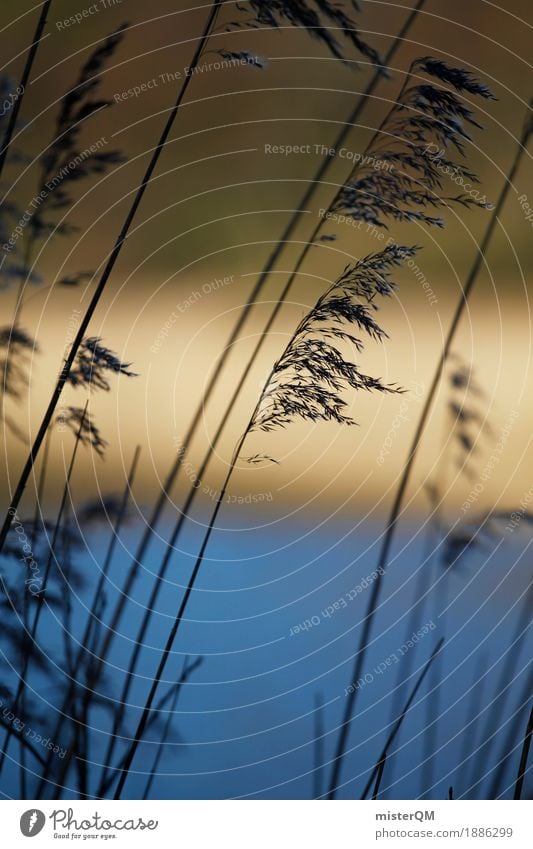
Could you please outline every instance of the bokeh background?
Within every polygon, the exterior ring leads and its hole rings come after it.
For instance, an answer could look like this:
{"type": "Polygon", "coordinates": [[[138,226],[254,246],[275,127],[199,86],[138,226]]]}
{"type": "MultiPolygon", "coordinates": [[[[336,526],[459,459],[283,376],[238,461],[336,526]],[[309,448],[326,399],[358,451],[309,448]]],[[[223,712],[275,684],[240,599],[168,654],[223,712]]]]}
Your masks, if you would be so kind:
{"type": "MultiPolygon", "coordinates": [[[[491,212],[449,209],[445,230],[430,230],[416,223],[389,228],[396,242],[421,245],[417,261],[435,296],[433,303],[408,267],[397,272],[398,291],[379,314],[390,339],[364,351],[364,369],[406,388],[405,396],[355,396],[352,409],[358,428],[297,422],[282,432],[252,435],[248,452],[272,455],[279,463],[258,467],[243,464],[230,484],[237,503],[225,505],[166,680],[177,680],[186,656],[205,660],[183,690],[152,793],[163,798],[308,798],[328,772],[364,605],[357,600],[328,618],[319,614],[374,570],[384,524],[454,308],[491,212]],[[291,638],[292,627],[318,614],[321,625],[291,638]],[[317,749],[317,720],[324,729],[317,749]]],[[[104,461],[87,451],[80,455],[72,485],[74,505],[122,489],[135,447],[143,446],[134,492],[134,515],[121,539],[106,591],[111,605],[158,490],[242,306],[320,161],[313,145],[330,145],[373,72],[366,61],[335,61],[318,42],[297,29],[224,31],[235,12],[227,3],[210,47],[252,51],[268,59],[266,68],[208,68],[196,76],[91,328],[140,376],[113,381],[112,392],[91,395],[90,408],[109,446],[104,461]],[[311,145],[311,154],[268,154],[268,145],[311,145]]],[[[180,84],[167,78],[187,68],[209,6],[161,0],[149,7],[137,0],[118,2],[65,29],[56,24],[79,10],[81,4],[56,0],[24,103],[19,142],[28,156],[27,165],[12,164],[6,173],[9,195],[23,207],[34,197],[40,156],[52,136],[58,104],[91,47],[126,20],[131,28],[102,78],[102,95],[117,102],[88,121],[81,135],[88,146],[103,136],[127,158],[105,178],[87,183],[64,218],[77,231],[44,244],[33,264],[39,280],[26,295],[22,324],[38,339],[40,352],[31,359],[31,386],[23,402],[9,409],[24,434],[34,434],[62,360],[72,316],[87,304],[93,283],[70,289],[56,284],[63,275],[103,266],[180,84]],[[136,97],[122,98],[123,92],[153,80],[154,86],[136,97]]],[[[412,478],[378,616],[380,623],[368,663],[370,671],[402,646],[428,533],[428,484],[439,482],[445,525],[459,531],[474,514],[519,509],[531,488],[531,227],[517,198],[533,194],[530,153],[525,153],[453,349],[475,371],[487,424],[465,466],[447,417],[448,383],[445,376],[412,478]],[[461,510],[512,416],[513,423],[497,464],[466,514],[461,510]]],[[[416,650],[415,669],[421,669],[441,632],[447,636],[437,702],[426,688],[406,722],[382,792],[392,798],[445,797],[451,784],[458,795],[485,798],[492,778],[486,758],[475,751],[488,733],[497,754],[512,723],[524,726],[527,704],[519,698],[530,674],[531,641],[526,634],[515,644],[518,614],[531,581],[531,523],[524,521],[517,530],[470,552],[468,561],[450,573],[439,568],[439,551],[428,565],[433,586],[421,624],[436,623],[416,650]],[[424,734],[436,709],[432,764],[424,764],[424,734]],[[503,690],[502,673],[511,656],[515,662],[513,690],[503,690]],[[494,728],[487,719],[493,698],[506,700],[494,728]],[[478,693],[478,723],[464,728],[478,693]]],[[[476,132],[465,151],[487,197],[495,202],[515,151],[531,95],[531,4],[526,0],[505,2],[429,0],[345,145],[361,154],[398,92],[411,59],[430,54],[465,67],[489,84],[498,99],[477,106],[484,131],[476,132]]],[[[336,227],[337,240],[314,247],[248,381],[206,475],[193,513],[175,551],[170,579],[148,637],[129,712],[132,731],[231,454],[269,371],[301,317],[349,262],[381,248],[380,239],[363,228],[336,227]]],[[[231,391],[318,215],[350,172],[350,162],[338,156],[280,260],[232,353],[188,457],[191,475],[198,469],[231,391]]],[[[378,755],[394,709],[393,670],[362,689],[340,796],[355,797],[378,755]]],[[[170,528],[190,487],[190,476],[182,473],[135,589],[107,670],[109,679],[120,678],[170,528]]],[[[1,12],[3,72],[16,79],[34,25],[30,8],[5,0],[1,12]]],[[[384,53],[405,18],[411,3],[361,1],[361,35],[384,53]]],[[[72,445],[70,433],[55,435],[43,512],[56,510],[72,445]]],[[[28,447],[4,426],[1,457],[2,506],[6,506],[28,447]]],[[[110,533],[105,525],[87,536],[79,559],[90,587],[97,578],[110,533]]],[[[142,793],[158,739],[156,730],[141,751],[127,789],[131,797],[142,793]]],[[[54,715],[54,691],[45,669],[35,676],[34,689],[45,716],[54,715]]],[[[110,721],[95,710],[94,770],[98,768],[110,721]]],[[[72,588],[73,634],[79,638],[87,612],[85,595],[72,588]]],[[[9,323],[15,305],[16,287],[0,291],[1,324],[9,323]]],[[[512,751],[499,790],[508,795],[519,751],[512,751]]],[[[18,767],[15,753],[1,776],[4,795],[18,767]]],[[[64,403],[79,403],[80,395],[68,388],[64,403]]],[[[207,65],[221,61],[215,53],[204,56],[207,65]]],[[[49,618],[51,646],[58,623],[49,618]]],[[[31,509],[35,481],[25,503],[31,509]]]]}

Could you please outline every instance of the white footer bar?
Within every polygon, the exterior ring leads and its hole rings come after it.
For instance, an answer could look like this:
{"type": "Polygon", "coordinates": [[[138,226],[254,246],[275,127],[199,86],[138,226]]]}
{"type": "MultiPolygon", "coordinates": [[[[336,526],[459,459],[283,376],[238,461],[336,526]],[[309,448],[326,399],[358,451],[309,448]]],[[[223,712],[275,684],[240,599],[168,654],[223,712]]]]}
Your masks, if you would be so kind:
{"type": "Polygon", "coordinates": [[[134,801],[32,802],[4,801],[0,803],[1,833],[0,843],[7,848],[22,846],[47,847],[76,843],[82,845],[128,847],[184,847],[192,849],[301,849],[366,849],[370,847],[422,849],[433,847],[497,847],[501,849],[531,849],[533,845],[533,802],[493,802],[441,801],[432,803],[402,802],[209,801],[134,801]]]}

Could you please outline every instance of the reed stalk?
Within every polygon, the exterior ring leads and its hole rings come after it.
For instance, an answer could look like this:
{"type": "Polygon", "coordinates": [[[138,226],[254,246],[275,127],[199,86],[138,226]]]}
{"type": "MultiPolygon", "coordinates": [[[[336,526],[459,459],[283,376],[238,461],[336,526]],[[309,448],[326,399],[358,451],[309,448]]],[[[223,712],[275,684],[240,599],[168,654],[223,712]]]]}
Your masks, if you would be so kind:
{"type": "Polygon", "coordinates": [[[29,50],[20,80],[19,87],[21,91],[20,95],[16,99],[10,112],[10,117],[2,143],[2,147],[0,151],[0,179],[1,179],[12,139],[17,123],[18,117],[29,80],[35,59],[42,37],[46,23],[52,0],[44,0],[39,17],[37,21],[32,43],[29,50]]]}
{"type": "MultiPolygon", "coordinates": [[[[507,721],[507,731],[502,741],[498,754],[495,759],[496,765],[489,787],[488,792],[484,793],[484,798],[497,799],[501,797],[500,789],[505,777],[506,770],[511,757],[517,747],[514,743],[517,733],[521,735],[522,727],[521,711],[529,704],[533,687],[533,677],[529,670],[525,677],[517,700],[518,706],[512,715],[511,719],[507,721]],[[512,722],[513,717],[517,722],[512,722]]],[[[496,740],[499,736],[500,725],[496,729],[493,735],[496,740]]]]}
{"type": "MultiPolygon", "coordinates": [[[[80,420],[68,468],[67,474],[51,540],[49,542],[49,553],[44,573],[42,586],[39,592],[42,597],[37,599],[37,605],[30,633],[26,635],[27,646],[18,683],[13,709],[14,714],[18,712],[21,700],[25,689],[28,670],[31,658],[32,647],[36,641],[36,636],[41,615],[45,602],[45,595],[52,566],[55,556],[56,545],[61,529],[61,525],[70,490],[70,483],[81,439],[88,403],[86,402],[83,414],[80,420]]],[[[0,756],[0,771],[2,770],[11,737],[11,731],[7,732],[0,756]]]]}
{"type": "MultiPolygon", "coordinates": [[[[84,654],[89,651],[93,631],[96,627],[95,622],[100,618],[106,582],[113,559],[115,550],[126,515],[130,497],[136,474],[141,451],[140,446],[136,446],[126,483],[114,522],[104,561],[94,593],[84,631],[80,641],[74,664],[74,669],[81,670],[85,666],[83,660],[84,654]]],[[[79,682],[71,676],[69,682],[66,694],[59,711],[56,725],[51,739],[57,739],[75,699],[79,682]]],[[[41,798],[47,782],[54,757],[53,753],[49,753],[47,758],[45,767],[38,786],[36,798],[41,798]]],[[[62,770],[62,780],[65,775],[72,756],[71,748],[69,746],[62,770]]],[[[88,681],[88,694],[93,691],[88,681]]],[[[91,669],[90,662],[87,669],[91,669]]]]}
{"type": "Polygon", "coordinates": [[[147,801],[150,797],[150,794],[154,780],[157,774],[159,764],[163,755],[166,743],[171,730],[172,722],[182,688],[187,682],[194,671],[199,668],[202,662],[201,657],[187,666],[187,658],[185,658],[185,667],[180,678],[177,686],[175,687],[168,714],[160,741],[157,747],[147,783],[142,798],[147,801]]]}
{"type": "Polygon", "coordinates": [[[388,753],[395,739],[399,732],[407,714],[429,670],[435,659],[439,654],[444,644],[444,638],[440,638],[417,680],[398,718],[392,728],[383,747],[383,749],[373,769],[360,798],[363,800],[366,799],[374,782],[376,785],[374,792],[379,791],[378,776],[382,775],[388,753]]]}
{"type": "Polygon", "coordinates": [[[171,111],[158,141],[154,149],[144,176],[135,194],[134,198],[86,311],[81,321],[65,362],[57,380],[55,387],[12,497],[0,534],[0,553],[4,545],[15,514],[25,489],[49,425],[53,418],[72,367],[91,320],[94,314],[125,243],[131,226],[167,141],[183,100],[217,16],[222,0],[214,0],[203,32],[191,62],[190,70],[182,84],[175,103],[171,111]]]}
{"type": "MultiPolygon", "coordinates": [[[[177,540],[198,493],[198,488],[193,487],[190,492],[178,517],[169,541],[137,635],[116,718],[116,726],[109,742],[105,761],[109,768],[116,744],[116,737],[123,718],[127,700],[146,633],[158,600],[158,596],[168,569],[177,540]]],[[[274,308],[263,330],[241,377],[236,385],[222,419],[212,439],[208,450],[198,471],[198,479],[202,479],[208,466],[253,366],[259,355],[271,329],[291,290],[310,250],[316,245],[316,241],[327,217],[317,223],[309,240],[300,254],[296,265],[278,299],[274,308]]],[[[128,577],[109,635],[110,642],[124,608],[135,577],[133,570],[128,577]]],[[[208,398],[205,394],[180,451],[179,457],[172,473],[177,470],[183,459],[189,439],[194,432],[208,398]]],[[[389,120],[397,105],[391,109],[374,135],[365,152],[371,150],[382,130],[389,120]]],[[[419,7],[412,12],[403,29],[404,34],[416,17],[419,7]]],[[[332,210],[344,190],[344,185],[338,191],[330,204],[328,211],[332,210]]],[[[352,181],[360,166],[356,164],[348,175],[347,182],[352,181]]],[[[401,89],[398,100],[402,97],[410,78],[408,73],[401,89]]],[[[103,650],[104,656],[109,649],[109,645],[105,645],[103,650]]],[[[361,101],[357,109],[361,109],[365,101],[361,101]]]]}
{"type": "Polygon", "coordinates": [[[130,744],[114,797],[120,799],[132,763],[149,721],[155,697],[190,597],[192,593],[230,481],[247,438],[254,430],[270,431],[284,426],[297,416],[314,421],[322,419],[348,425],[356,423],[342,411],[346,404],[339,395],[342,386],[381,392],[399,391],[383,384],[380,380],[362,374],[357,366],[344,360],[324,339],[350,340],[359,353],[364,347],[361,340],[342,329],[343,322],[352,323],[378,341],[382,341],[386,335],[373,319],[371,313],[376,295],[390,296],[395,287],[389,278],[390,271],[399,265],[405,257],[414,255],[416,249],[392,245],[381,253],[366,257],[344,271],[340,278],[332,284],[296,328],[280,359],[273,366],[247,425],[236,445],[222,486],[219,492],[193,569],[169,634],[133,739],[130,744]]]}
{"type": "Polygon", "coordinates": [[[524,739],[514,793],[514,800],[520,800],[522,796],[523,784],[527,769],[527,765],[533,732],[533,708],[532,706],[525,733],[524,739]]]}
{"type": "Polygon", "coordinates": [[[322,794],[324,763],[324,723],[323,719],[324,707],[324,699],[320,692],[315,695],[314,726],[314,747],[313,751],[314,757],[313,782],[313,799],[319,799],[322,794]]]}
{"type": "MultiPolygon", "coordinates": [[[[439,194],[442,182],[434,160],[427,156],[433,132],[445,146],[452,145],[461,151],[465,132],[457,126],[456,116],[461,115],[465,121],[478,126],[472,113],[452,91],[436,89],[430,85],[408,87],[411,77],[418,72],[442,81],[459,92],[467,91],[485,98],[493,98],[490,90],[464,71],[427,57],[412,62],[396,102],[376,132],[367,150],[378,151],[381,158],[406,167],[400,179],[396,176],[370,175],[354,182],[351,177],[339,190],[330,208],[337,211],[345,209],[352,218],[370,221],[376,226],[382,225],[382,219],[390,215],[402,221],[423,221],[429,225],[442,226],[442,219],[431,216],[426,212],[427,207],[439,208],[453,201],[467,205],[463,196],[442,198],[439,194]],[[384,128],[395,141],[385,150],[378,144],[384,128]],[[419,171],[423,174],[430,191],[420,187],[419,171]],[[423,121],[424,131],[420,136],[419,113],[426,116],[423,121]],[[411,140],[414,135],[417,141],[414,150],[411,140]]],[[[331,418],[340,423],[354,423],[340,414],[331,393],[324,395],[319,385],[313,384],[312,377],[333,381],[331,385],[337,390],[334,376],[324,377],[323,369],[329,364],[334,375],[336,356],[325,356],[320,366],[316,361],[310,364],[310,378],[284,383],[269,390],[270,382],[279,379],[280,365],[296,353],[292,348],[306,320],[297,329],[281,359],[274,367],[248,425],[237,445],[201,546],[200,552],[162,655],[160,663],[127,758],[127,766],[119,781],[116,798],[120,798],[127,774],[146,726],[157,688],[191,593],[232,474],[246,437],[255,424],[266,430],[285,425],[297,414],[309,419],[331,418]],[[260,411],[260,406],[268,394],[273,407],[270,418],[268,411],[260,411]],[[283,388],[289,393],[290,401],[283,399],[283,388]]],[[[315,240],[323,222],[319,221],[299,260],[295,275],[315,240]]],[[[319,313],[332,290],[328,290],[311,313],[319,313]]],[[[388,250],[374,258],[378,267],[388,250]]],[[[455,167],[475,180],[476,176],[459,166],[455,167]]],[[[369,257],[360,263],[367,268],[373,258],[369,257]]],[[[361,341],[349,336],[360,351],[361,341]]],[[[299,374],[302,365],[299,361],[296,367],[299,374]]],[[[272,316],[277,315],[278,303],[272,316]]],[[[350,384],[358,389],[357,382],[350,384]]],[[[487,206],[479,201],[478,206],[487,206]]]]}
{"type": "MultiPolygon", "coordinates": [[[[122,722],[135,672],[148,628],[157,606],[158,599],[181,531],[200,490],[196,487],[192,487],[179,514],[168,542],[138,631],[123,688],[113,730],[109,740],[108,748],[104,762],[109,766],[115,749],[119,729],[122,722]]],[[[271,313],[242,374],[232,393],[228,404],[198,471],[197,479],[202,480],[209,464],[214,455],[225,428],[239,398],[249,375],[267,339],[269,333],[286,301],[311,248],[316,245],[316,240],[326,219],[319,219],[309,240],[304,247],[271,313]]],[[[116,613],[108,633],[111,639],[118,624],[118,617],[116,613]]],[[[119,601],[126,599],[131,587],[131,583],[129,579],[119,601]]],[[[342,191],[342,186],[331,201],[328,211],[332,209],[342,191]]],[[[360,167],[358,163],[351,170],[348,180],[352,180],[360,167]]],[[[103,656],[107,656],[110,645],[106,644],[102,650],[103,656]]],[[[366,149],[369,150],[373,142],[379,134],[379,129],[366,149]]],[[[105,768],[102,781],[105,781],[105,768]]],[[[407,79],[402,89],[407,85],[407,79]]],[[[385,117],[383,124],[387,121],[385,117]]]]}
{"type": "MultiPolygon", "coordinates": [[[[238,338],[251,311],[262,291],[285,246],[291,241],[302,216],[314,197],[332,163],[331,158],[325,157],[311,180],[297,208],[276,245],[240,313],[237,321],[227,340],[183,439],[178,453],[169,470],[136,552],[125,582],[105,641],[101,649],[103,659],[107,656],[127,604],[128,598],[139,574],[139,569],[155,531],[191,443],[203,418],[205,409],[222,375],[234,344],[238,338]]],[[[201,478],[226,425],[230,414],[241,392],[248,375],[268,333],[294,280],[294,273],[278,299],[280,304],[269,320],[246,368],[233,393],[229,404],[211,442],[212,451],[207,454],[198,473],[201,478]]],[[[355,107],[347,118],[333,144],[336,149],[340,148],[359,119],[364,107],[382,78],[382,69],[375,71],[355,107]]],[[[418,0],[395,38],[384,59],[385,66],[390,63],[427,0],[418,0]]],[[[195,497],[196,492],[192,489],[178,518],[168,545],[170,549],[174,546],[195,497]]],[[[167,550],[157,578],[158,585],[166,573],[171,552],[167,550]]],[[[132,661],[134,669],[138,658],[137,644],[132,661]]],[[[144,634],[148,625],[143,622],[139,634],[144,634]]],[[[148,608],[154,605],[150,601],[148,608]]]]}
{"type": "MultiPolygon", "coordinates": [[[[370,596],[363,619],[363,630],[356,652],[351,680],[356,681],[361,677],[367,652],[373,623],[380,599],[384,575],[389,562],[390,551],[401,515],[404,500],[414,464],[440,384],[442,374],[456,336],[460,322],[478,278],[504,206],[524,155],[533,129],[529,115],[511,165],[506,175],[504,183],[454,312],[423,408],[421,413],[388,519],[378,562],[378,576],[372,585],[370,596]]],[[[328,799],[334,799],[348,740],[348,733],[356,702],[356,689],[347,698],[333,764],[329,788],[328,799]]]]}

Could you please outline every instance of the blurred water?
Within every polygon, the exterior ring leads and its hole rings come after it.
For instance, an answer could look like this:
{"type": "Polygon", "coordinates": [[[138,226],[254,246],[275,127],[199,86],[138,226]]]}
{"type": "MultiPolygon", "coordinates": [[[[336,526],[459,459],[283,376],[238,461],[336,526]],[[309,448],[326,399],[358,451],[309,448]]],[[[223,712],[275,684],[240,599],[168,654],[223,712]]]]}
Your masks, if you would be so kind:
{"type": "MultiPolygon", "coordinates": [[[[186,657],[205,659],[181,692],[169,739],[151,793],[157,798],[311,798],[317,756],[320,760],[319,778],[325,791],[363,616],[378,554],[377,527],[347,534],[345,523],[319,528],[310,516],[308,523],[279,523],[270,529],[215,533],[157,697],[179,678],[186,657]],[[322,696],[324,737],[316,748],[316,694],[322,696]]],[[[391,798],[446,797],[451,784],[456,796],[484,798],[489,792],[491,774],[510,728],[517,747],[528,709],[523,703],[531,655],[531,634],[514,646],[526,589],[530,581],[529,536],[520,532],[488,551],[472,552],[462,565],[446,575],[436,556],[428,566],[433,587],[416,614],[417,629],[422,631],[411,647],[404,641],[425,543],[415,527],[402,527],[385,582],[349,736],[349,752],[341,772],[340,798],[358,798],[391,726],[441,634],[447,638],[445,648],[407,716],[383,775],[382,794],[391,798]],[[429,768],[421,763],[427,755],[428,722],[434,755],[429,768]],[[472,751],[494,733],[494,746],[472,751]],[[503,682],[513,684],[494,703],[503,682]],[[408,662],[410,679],[403,683],[408,662]]],[[[181,541],[183,551],[175,556],[147,638],[130,698],[125,737],[134,730],[185,582],[191,569],[201,529],[190,528],[181,541]]],[[[163,549],[161,543],[151,546],[109,658],[103,689],[107,697],[116,697],[163,549]]],[[[162,731],[162,723],[148,731],[125,789],[127,797],[141,797],[162,731]]],[[[106,590],[109,611],[132,561],[127,551],[137,540],[139,529],[129,529],[119,548],[106,590]]],[[[30,679],[47,727],[55,725],[59,698],[48,675],[32,671],[30,679]]],[[[91,776],[96,782],[110,727],[109,712],[99,707],[92,712],[91,776]]],[[[58,657],[61,629],[50,613],[44,613],[38,635],[51,659],[58,657]]],[[[90,538],[92,564],[87,554],[80,558],[92,586],[107,545],[107,534],[90,538]]],[[[73,633],[78,640],[85,623],[89,586],[73,604],[73,633]]],[[[509,797],[519,758],[519,750],[512,752],[498,791],[509,797]]],[[[11,794],[19,748],[11,746],[11,760],[2,776],[2,791],[11,794]]],[[[235,525],[246,527],[247,517],[234,517],[235,525]]]]}

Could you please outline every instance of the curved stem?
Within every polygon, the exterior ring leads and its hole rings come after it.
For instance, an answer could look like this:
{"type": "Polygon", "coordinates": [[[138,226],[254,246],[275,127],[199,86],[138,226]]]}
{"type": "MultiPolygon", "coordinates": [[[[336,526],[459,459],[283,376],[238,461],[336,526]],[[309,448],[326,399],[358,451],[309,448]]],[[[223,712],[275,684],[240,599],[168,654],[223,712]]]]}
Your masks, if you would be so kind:
{"type": "MultiPolygon", "coordinates": [[[[368,648],[372,625],[377,609],[392,544],[401,513],[402,506],[416,456],[423,437],[440,383],[442,373],[462,317],[482,266],[502,210],[524,154],[530,135],[530,128],[526,126],[495,208],[484,235],[453,316],[445,341],[416,430],[393,503],[384,536],[377,569],[378,575],[373,585],[365,613],[362,633],[355,655],[353,671],[351,680],[356,681],[360,678],[368,648]]],[[[356,689],[347,698],[333,762],[328,798],[334,800],[347,743],[349,729],[356,702],[356,689]]]]}
{"type": "MultiPolygon", "coordinates": [[[[32,647],[36,642],[36,636],[42,611],[45,603],[44,599],[55,554],[57,540],[61,530],[61,525],[70,490],[70,483],[79,447],[81,443],[81,436],[88,405],[87,401],[79,424],[64,486],[62,496],[51,539],[49,544],[50,548],[41,588],[37,594],[37,606],[32,626],[30,632],[25,631],[27,643],[23,658],[23,662],[13,708],[13,712],[17,714],[26,685],[26,680],[31,658],[32,647]]],[[[8,730],[0,756],[0,771],[2,770],[12,733],[8,730]]]]}
{"type": "Polygon", "coordinates": [[[168,637],[156,672],[151,684],[150,691],[133,739],[124,762],[124,766],[120,774],[119,782],[114,796],[116,800],[121,798],[125,783],[139,744],[143,736],[150,717],[152,707],[158,687],[163,675],[172,647],[195,583],[228,486],[241,450],[248,433],[248,427],[237,444],[222,487],[218,495],[215,507],[212,515],[196,561],[178,611],[168,637]]]}
{"type": "MultiPolygon", "coordinates": [[[[290,219],[241,311],[237,321],[227,340],[222,353],[212,374],[183,439],[177,456],[169,470],[163,486],[130,569],[101,653],[105,659],[112,643],[131,591],[139,572],[140,565],[161,515],[193,438],[202,420],[205,409],[222,375],[225,365],[249,315],[286,245],[292,238],[302,215],[312,200],[332,163],[331,157],[325,157],[311,180],[296,210],[290,219]]],[[[382,78],[382,73],[379,69],[373,75],[354,108],[346,120],[333,144],[337,150],[341,147],[358,120],[365,105],[382,78]]],[[[415,20],[427,0],[418,0],[395,38],[384,59],[385,65],[389,64],[415,20]]],[[[263,344],[260,340],[227,408],[217,434],[221,433],[237,398],[241,391],[254,360],[263,344]]],[[[280,309],[280,305],[262,333],[268,332],[280,309]]],[[[283,301],[294,279],[292,275],[289,285],[285,287],[279,299],[283,301]]],[[[174,540],[181,529],[181,523],[173,535],[174,540]]],[[[300,257],[299,268],[305,257],[300,257]]],[[[304,251],[309,251],[309,244],[304,251]]]]}
{"type": "Polygon", "coordinates": [[[14,103],[10,115],[10,117],[2,143],[2,148],[0,152],[0,178],[1,178],[9,149],[16,126],[22,102],[31,73],[36,54],[43,34],[52,0],[46,0],[42,5],[41,13],[38,20],[33,39],[20,80],[19,87],[22,91],[14,103]]]}
{"type": "Polygon", "coordinates": [[[514,796],[514,800],[521,800],[524,779],[526,772],[527,765],[533,732],[533,706],[530,713],[523,744],[517,778],[515,786],[514,796]]]}
{"type": "MultiPolygon", "coordinates": [[[[109,542],[104,563],[95,590],[89,614],[73,666],[78,670],[82,668],[84,652],[89,650],[95,620],[99,618],[99,612],[105,588],[105,584],[113,558],[115,549],[126,513],[130,495],[133,485],[141,450],[140,446],[136,446],[133,458],[116,519],[109,542]]],[[[65,697],[61,706],[52,739],[57,739],[63,726],[68,718],[67,713],[73,704],[75,698],[78,682],[71,677],[65,697]]],[[[37,789],[36,798],[40,798],[47,782],[54,755],[50,752],[47,757],[46,764],[37,789]]],[[[63,779],[71,759],[71,749],[69,746],[62,768],[63,779]]],[[[93,692],[89,682],[87,686],[89,694],[93,692]]]]}
{"type": "Polygon", "coordinates": [[[362,800],[366,799],[375,781],[375,786],[374,793],[377,794],[388,752],[391,746],[400,730],[404,720],[431,666],[439,655],[444,644],[444,638],[440,638],[416,682],[405,704],[384,745],[379,758],[367,782],[361,798],[362,800]]]}
{"type": "MultiPolygon", "coordinates": [[[[104,762],[106,766],[102,776],[100,788],[106,783],[106,777],[117,742],[118,734],[125,712],[129,694],[145,636],[163,584],[177,540],[198,493],[198,487],[190,490],[168,542],[135,642],[108,745],[104,762]]],[[[198,480],[202,479],[252,369],[285,302],[307,256],[324,224],[325,218],[319,220],[298,259],[297,263],[283,289],[236,386],[198,472],[198,480]]],[[[260,277],[225,348],[216,370],[199,405],[180,450],[179,465],[182,461],[230,351],[256,298],[285,243],[290,237],[296,222],[294,217],[260,277]]],[[[381,74],[377,71],[334,144],[339,148],[347,131],[358,118],[381,74]]],[[[421,0],[414,9],[388,52],[385,61],[389,62],[425,0],[421,0]]],[[[299,208],[305,208],[331,161],[327,159],[322,164],[319,174],[308,190],[299,208]]],[[[393,106],[368,144],[365,152],[371,148],[395,106],[393,106]]],[[[123,609],[132,584],[129,580],[129,587],[122,594],[119,603],[123,609]]],[[[351,181],[361,165],[357,161],[346,180],[351,181]]],[[[410,78],[410,70],[403,84],[399,97],[403,94],[410,78]]],[[[342,189],[339,189],[327,210],[333,207],[342,189]]],[[[116,616],[113,625],[109,632],[111,636],[119,623],[116,616]]]]}
{"type": "MultiPolygon", "coordinates": [[[[126,240],[131,226],[164,148],[184,97],[192,78],[192,72],[186,77],[153,153],[142,181],[137,190],[133,201],[86,312],[80,324],[75,338],[60,374],[40,426],[16,487],[0,533],[0,553],[3,548],[16,511],[23,494],[47,430],[54,414],[77,353],[93,315],[97,307],[126,240]]],[[[197,64],[203,47],[209,36],[212,25],[222,0],[214,0],[205,30],[201,38],[190,67],[192,71],[197,64]]]]}

